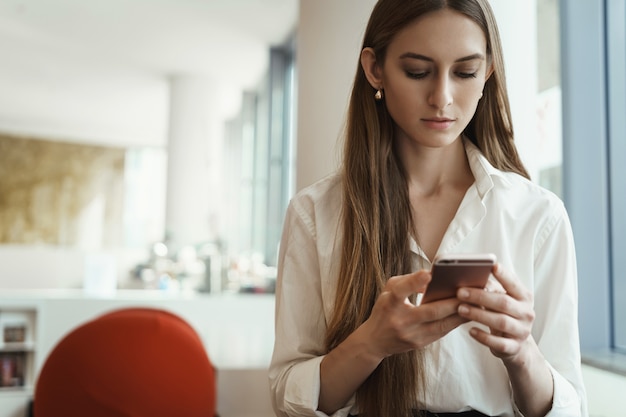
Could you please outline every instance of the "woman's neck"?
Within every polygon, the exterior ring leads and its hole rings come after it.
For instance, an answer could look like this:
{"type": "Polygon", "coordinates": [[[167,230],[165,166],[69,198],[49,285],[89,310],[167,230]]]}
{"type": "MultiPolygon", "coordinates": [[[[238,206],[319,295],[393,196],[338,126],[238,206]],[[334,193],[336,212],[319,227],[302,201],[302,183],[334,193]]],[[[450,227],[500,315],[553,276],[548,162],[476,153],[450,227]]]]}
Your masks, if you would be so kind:
{"type": "Polygon", "coordinates": [[[425,197],[439,193],[441,189],[449,187],[466,189],[473,183],[474,179],[469,164],[462,139],[459,138],[449,145],[436,148],[417,145],[401,149],[400,156],[406,173],[409,186],[410,194],[425,197]]]}
{"type": "Polygon", "coordinates": [[[433,259],[437,252],[448,226],[453,219],[465,194],[474,181],[465,150],[463,142],[460,138],[447,146],[438,148],[413,146],[410,150],[400,153],[408,178],[409,196],[412,212],[414,231],[417,242],[429,259],[433,259]]]}

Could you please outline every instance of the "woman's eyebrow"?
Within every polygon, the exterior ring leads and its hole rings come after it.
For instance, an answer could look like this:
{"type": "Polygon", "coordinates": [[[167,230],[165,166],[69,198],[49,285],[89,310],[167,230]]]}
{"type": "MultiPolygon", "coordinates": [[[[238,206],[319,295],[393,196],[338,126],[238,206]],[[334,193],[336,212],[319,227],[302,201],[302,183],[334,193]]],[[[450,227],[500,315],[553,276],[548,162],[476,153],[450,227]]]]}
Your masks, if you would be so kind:
{"type": "MultiPolygon", "coordinates": [[[[430,62],[434,62],[434,59],[423,55],[411,52],[406,52],[400,56],[400,59],[404,59],[407,58],[426,61],[430,62]]],[[[479,53],[475,53],[455,60],[455,62],[463,62],[475,60],[484,60],[485,58],[483,54],[479,53]]]]}

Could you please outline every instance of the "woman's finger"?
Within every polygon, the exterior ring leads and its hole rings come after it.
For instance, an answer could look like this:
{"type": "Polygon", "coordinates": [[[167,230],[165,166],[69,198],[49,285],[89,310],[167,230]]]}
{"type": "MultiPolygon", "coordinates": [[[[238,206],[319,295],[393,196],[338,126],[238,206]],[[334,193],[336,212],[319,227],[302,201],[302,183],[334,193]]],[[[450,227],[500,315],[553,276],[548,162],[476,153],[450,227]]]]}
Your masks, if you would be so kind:
{"type": "Polygon", "coordinates": [[[527,319],[527,311],[526,300],[517,300],[507,293],[491,292],[473,288],[462,288],[457,291],[457,297],[460,301],[492,311],[509,315],[519,319],[527,319]]]}
{"type": "Polygon", "coordinates": [[[393,297],[400,301],[405,301],[408,297],[418,293],[423,293],[426,289],[431,279],[431,273],[425,270],[421,270],[419,271],[390,278],[387,283],[384,291],[391,293],[393,297]]]}
{"type": "Polygon", "coordinates": [[[492,333],[508,335],[515,338],[522,339],[526,338],[529,333],[528,322],[524,320],[519,320],[510,314],[506,314],[466,304],[460,304],[458,311],[460,316],[472,321],[480,323],[490,328],[492,333]]]}
{"type": "Polygon", "coordinates": [[[519,343],[517,340],[504,337],[502,335],[486,332],[478,328],[473,328],[469,331],[471,336],[480,343],[488,347],[496,356],[500,357],[513,355],[519,351],[519,343]]]}
{"type": "Polygon", "coordinates": [[[532,293],[525,288],[516,276],[515,274],[505,268],[500,264],[496,264],[492,272],[494,276],[508,294],[518,300],[527,300],[532,297],[532,293]]]}

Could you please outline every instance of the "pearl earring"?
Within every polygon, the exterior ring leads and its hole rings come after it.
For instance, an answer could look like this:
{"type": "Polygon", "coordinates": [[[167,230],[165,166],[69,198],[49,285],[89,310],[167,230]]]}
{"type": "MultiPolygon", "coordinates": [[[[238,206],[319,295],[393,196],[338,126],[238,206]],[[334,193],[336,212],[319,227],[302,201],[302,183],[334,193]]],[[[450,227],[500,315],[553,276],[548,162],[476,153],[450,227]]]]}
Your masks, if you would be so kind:
{"type": "Polygon", "coordinates": [[[383,99],[383,93],[382,89],[378,89],[375,94],[374,96],[376,101],[379,101],[383,99]]]}

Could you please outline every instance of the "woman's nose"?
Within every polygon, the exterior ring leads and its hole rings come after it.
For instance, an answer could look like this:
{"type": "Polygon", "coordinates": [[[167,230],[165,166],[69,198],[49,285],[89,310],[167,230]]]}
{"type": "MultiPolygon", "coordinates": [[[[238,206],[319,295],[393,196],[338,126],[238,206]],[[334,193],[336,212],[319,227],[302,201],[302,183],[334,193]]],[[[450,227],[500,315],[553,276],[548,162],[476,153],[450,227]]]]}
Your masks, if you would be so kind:
{"type": "Polygon", "coordinates": [[[438,109],[442,109],[448,106],[453,103],[452,87],[450,81],[447,77],[442,77],[437,78],[434,82],[432,89],[429,96],[429,104],[434,107],[438,109]]]}

